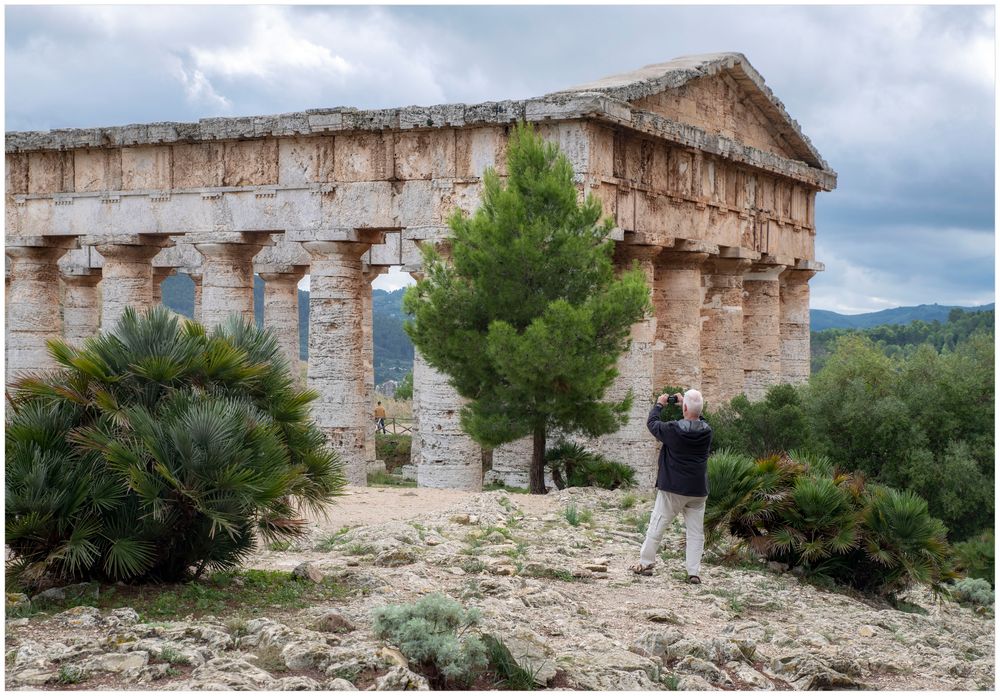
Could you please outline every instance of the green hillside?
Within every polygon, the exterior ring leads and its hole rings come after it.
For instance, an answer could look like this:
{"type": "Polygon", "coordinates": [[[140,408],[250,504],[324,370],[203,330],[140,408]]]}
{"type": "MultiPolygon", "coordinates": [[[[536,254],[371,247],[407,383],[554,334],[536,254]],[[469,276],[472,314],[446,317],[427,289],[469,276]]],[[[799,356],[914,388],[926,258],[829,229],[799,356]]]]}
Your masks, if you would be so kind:
{"type": "Polygon", "coordinates": [[[845,315],[826,310],[810,310],[811,331],[817,332],[832,328],[855,329],[863,329],[881,325],[896,324],[908,324],[918,320],[926,322],[947,322],[950,311],[957,308],[969,312],[990,311],[994,309],[994,303],[975,307],[958,307],[933,304],[893,308],[869,313],[853,315],[845,315]]]}

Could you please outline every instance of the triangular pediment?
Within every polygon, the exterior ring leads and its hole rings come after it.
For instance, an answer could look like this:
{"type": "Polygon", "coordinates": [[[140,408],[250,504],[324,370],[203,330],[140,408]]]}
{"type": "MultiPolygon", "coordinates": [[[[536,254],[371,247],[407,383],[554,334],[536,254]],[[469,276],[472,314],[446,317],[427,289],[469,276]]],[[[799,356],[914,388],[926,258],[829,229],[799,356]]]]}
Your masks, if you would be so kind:
{"type": "Polygon", "coordinates": [[[632,72],[612,76],[570,88],[559,92],[599,92],[628,103],[636,109],[651,112],[789,159],[798,160],[818,169],[829,170],[828,166],[761,77],[741,53],[720,53],[677,58],[671,61],[647,66],[632,72]]]}

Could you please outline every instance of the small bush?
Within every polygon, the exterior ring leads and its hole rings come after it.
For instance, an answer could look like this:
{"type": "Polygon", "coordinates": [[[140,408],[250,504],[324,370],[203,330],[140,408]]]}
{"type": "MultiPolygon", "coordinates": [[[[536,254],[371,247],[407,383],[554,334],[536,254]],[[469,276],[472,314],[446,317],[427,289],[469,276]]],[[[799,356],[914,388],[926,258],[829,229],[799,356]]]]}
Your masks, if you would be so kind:
{"type": "Polygon", "coordinates": [[[572,443],[561,442],[547,451],[545,457],[556,485],[560,490],[569,487],[587,487],[592,486],[612,490],[635,485],[635,473],[631,468],[623,464],[607,459],[600,455],[589,451],[580,445],[572,443]]]}
{"type": "Polygon", "coordinates": [[[438,689],[470,684],[478,670],[487,665],[487,652],[482,639],[467,632],[480,622],[477,610],[466,610],[457,602],[441,594],[432,594],[412,604],[385,606],[374,611],[374,632],[380,638],[390,641],[412,662],[417,665],[433,686],[438,689]]]}
{"type": "Polygon", "coordinates": [[[976,578],[964,578],[955,582],[951,592],[953,598],[957,601],[981,606],[992,607],[994,604],[995,594],[989,582],[985,580],[976,578]]]}
{"type": "Polygon", "coordinates": [[[619,502],[620,509],[624,510],[628,510],[634,507],[638,500],[637,496],[632,493],[628,493],[623,496],[619,502]]]}
{"type": "Polygon", "coordinates": [[[582,523],[589,524],[593,522],[593,512],[589,509],[579,510],[576,505],[571,503],[563,511],[563,516],[570,525],[576,527],[582,523]]]}
{"type": "Polygon", "coordinates": [[[385,462],[387,471],[391,473],[401,467],[410,463],[411,459],[412,436],[403,434],[387,434],[377,433],[375,437],[376,451],[377,458],[385,462]]]}
{"type": "Polygon", "coordinates": [[[62,685],[71,685],[81,683],[89,678],[89,674],[85,672],[82,668],[68,665],[61,666],[57,678],[58,683],[62,685]]]}

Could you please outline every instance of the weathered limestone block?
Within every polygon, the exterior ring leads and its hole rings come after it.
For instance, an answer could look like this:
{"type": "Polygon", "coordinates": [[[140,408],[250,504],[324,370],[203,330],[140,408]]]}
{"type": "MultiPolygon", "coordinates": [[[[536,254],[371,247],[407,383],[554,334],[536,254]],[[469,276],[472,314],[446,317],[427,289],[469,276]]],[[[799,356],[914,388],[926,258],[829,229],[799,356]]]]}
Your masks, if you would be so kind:
{"type": "Polygon", "coordinates": [[[74,183],[73,190],[77,192],[112,191],[122,190],[122,172],[120,151],[115,149],[95,149],[93,150],[75,150],[73,163],[74,183]]]}
{"type": "Polygon", "coordinates": [[[492,167],[501,175],[506,175],[507,137],[501,129],[487,127],[463,129],[456,131],[456,176],[460,178],[481,177],[487,167],[492,167]]]}
{"type": "Polygon", "coordinates": [[[350,484],[363,486],[367,485],[365,446],[368,417],[364,372],[361,286],[363,282],[361,257],[370,245],[362,243],[313,241],[302,244],[312,257],[311,272],[308,385],[321,396],[313,404],[313,414],[317,424],[326,434],[331,446],[340,456],[344,464],[344,474],[350,484]]]}
{"type": "Polygon", "coordinates": [[[743,278],[744,295],[743,320],[744,350],[744,392],[749,399],[758,400],[764,397],[768,388],[781,382],[781,348],[780,325],[779,276],[784,267],[779,265],[755,264],[743,278]]]}
{"type": "Polygon", "coordinates": [[[48,339],[62,339],[62,319],[59,298],[60,293],[58,260],[70,248],[76,246],[76,239],[34,237],[7,240],[5,252],[8,262],[5,365],[8,384],[23,373],[55,367],[46,347],[48,339]]]}
{"type": "Polygon", "coordinates": [[[223,153],[224,166],[223,186],[253,186],[278,183],[278,143],[275,138],[225,142],[223,153]]]}
{"type": "Polygon", "coordinates": [[[63,286],[62,303],[63,337],[68,344],[78,347],[82,345],[85,339],[96,335],[100,328],[100,293],[97,287],[102,278],[101,269],[85,267],[62,268],[61,277],[63,286]]]}
{"type": "Polygon", "coordinates": [[[305,185],[313,183],[333,181],[334,143],[333,137],[302,137],[300,138],[278,138],[278,184],[283,185],[305,185]]]}
{"type": "Polygon", "coordinates": [[[782,273],[779,280],[780,294],[781,379],[785,383],[800,384],[808,381],[810,373],[810,351],[809,280],[816,272],[812,270],[789,269],[782,273]]]}
{"type": "Polygon", "coordinates": [[[74,152],[47,151],[28,153],[28,194],[39,194],[74,191],[74,152]]]}
{"type": "Polygon", "coordinates": [[[101,330],[106,332],[115,328],[126,307],[130,306],[141,312],[154,304],[154,288],[152,258],[170,241],[165,237],[157,234],[139,237],[104,240],[95,237],[90,240],[103,259],[101,290],[101,330]]]}
{"type": "Polygon", "coordinates": [[[171,148],[172,174],[171,178],[173,188],[178,189],[221,186],[224,174],[224,165],[222,155],[222,145],[215,143],[175,143],[171,148]]]}
{"type": "Polygon", "coordinates": [[[701,307],[702,303],[701,266],[708,257],[708,253],[679,251],[667,249],[657,259],[654,279],[653,302],[657,318],[654,351],[653,382],[654,390],[658,390],[668,385],[701,389],[701,307]]]}
{"type": "Polygon", "coordinates": [[[712,257],[703,268],[704,301],[702,307],[701,355],[702,391],[706,401],[716,406],[726,403],[743,391],[744,383],[743,358],[743,274],[752,262],[748,259],[712,257]]]}
{"type": "Polygon", "coordinates": [[[121,175],[121,189],[126,190],[166,190],[171,188],[172,151],[170,147],[162,146],[148,146],[122,148],[120,161],[121,175]]]}
{"type": "Polygon", "coordinates": [[[336,155],[334,161],[334,179],[339,182],[368,182],[389,180],[394,169],[393,144],[393,133],[375,133],[355,132],[335,136],[334,144],[336,155]]]}
{"type": "Polygon", "coordinates": [[[482,469],[481,448],[461,429],[460,414],[463,400],[449,383],[447,376],[429,365],[419,351],[415,350],[413,379],[414,383],[414,411],[419,413],[419,425],[413,439],[421,441],[418,446],[419,458],[417,479],[419,487],[450,488],[475,491],[482,490],[482,469]]]}
{"type": "Polygon", "coordinates": [[[455,150],[456,130],[449,129],[441,131],[421,131],[396,133],[394,143],[394,178],[401,180],[435,179],[445,177],[455,177],[455,150]]]}
{"type": "MultiPolygon", "coordinates": [[[[626,423],[616,432],[600,437],[596,443],[596,449],[608,458],[628,465],[635,471],[637,484],[641,487],[654,485],[657,461],[657,442],[650,435],[646,426],[646,417],[652,401],[654,366],[653,350],[656,334],[657,319],[654,312],[646,318],[632,326],[630,347],[618,360],[618,376],[606,393],[605,399],[619,401],[632,392],[632,406],[626,423]]],[[[647,286],[653,288],[655,260],[662,248],[653,246],[619,245],[616,251],[616,262],[621,270],[628,270],[636,260],[646,277],[647,286]]]]}
{"type": "Polygon", "coordinates": [[[263,326],[272,331],[290,368],[297,381],[302,381],[300,365],[300,341],[298,284],[309,269],[306,265],[289,265],[285,266],[256,264],[259,276],[265,281],[264,291],[263,326]]]}
{"type": "Polygon", "coordinates": [[[235,313],[246,320],[254,321],[253,292],[253,270],[252,259],[261,250],[260,235],[246,234],[244,243],[229,243],[199,242],[194,245],[202,255],[202,303],[200,320],[210,329],[223,323],[235,313]]]}

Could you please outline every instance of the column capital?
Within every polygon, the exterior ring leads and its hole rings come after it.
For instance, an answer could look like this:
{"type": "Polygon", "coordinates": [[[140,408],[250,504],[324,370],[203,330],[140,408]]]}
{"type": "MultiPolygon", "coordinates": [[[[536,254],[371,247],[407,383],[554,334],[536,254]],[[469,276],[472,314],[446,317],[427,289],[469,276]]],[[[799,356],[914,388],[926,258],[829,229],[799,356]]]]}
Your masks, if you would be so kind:
{"type": "Polygon", "coordinates": [[[691,270],[700,269],[710,255],[708,252],[685,251],[668,248],[663,250],[657,258],[657,265],[663,267],[675,270],[691,270]]]}
{"type": "Polygon", "coordinates": [[[81,244],[92,246],[96,248],[100,246],[123,246],[150,247],[159,250],[163,248],[173,246],[174,242],[169,234],[152,233],[144,234],[96,234],[84,235],[81,239],[81,244]]]}
{"type": "Polygon", "coordinates": [[[706,264],[706,270],[711,275],[743,275],[750,268],[753,262],[750,258],[733,258],[718,256],[712,256],[707,259],[706,264]]]}
{"type": "Polygon", "coordinates": [[[614,258],[617,263],[624,264],[630,263],[635,260],[641,263],[649,263],[655,260],[662,251],[663,247],[656,245],[643,245],[618,243],[615,249],[614,258]]]}
{"type": "Polygon", "coordinates": [[[806,283],[817,274],[818,270],[791,267],[793,268],[788,268],[781,272],[779,278],[782,283],[801,284],[806,283]]]}
{"type": "Polygon", "coordinates": [[[178,240],[196,247],[203,244],[247,245],[270,246],[274,245],[273,236],[279,233],[268,231],[245,231],[241,232],[223,231],[214,231],[212,232],[197,232],[174,235],[178,240]]]}
{"type": "Polygon", "coordinates": [[[279,282],[298,283],[309,270],[309,265],[305,264],[264,264],[254,263],[254,271],[266,282],[279,282]]]}
{"type": "Polygon", "coordinates": [[[303,248],[313,257],[325,257],[331,255],[343,256],[360,260],[361,256],[368,250],[371,244],[364,242],[340,241],[308,241],[302,243],[303,248]]]}
{"type": "Polygon", "coordinates": [[[363,276],[366,282],[370,283],[382,274],[386,273],[389,269],[387,266],[363,264],[362,269],[363,276]]]}
{"type": "Polygon", "coordinates": [[[176,269],[173,267],[160,267],[154,266],[152,270],[153,281],[158,283],[170,276],[173,275],[176,269]]]}
{"type": "Polygon", "coordinates": [[[96,286],[102,279],[102,270],[99,268],[94,268],[83,266],[67,266],[60,269],[61,278],[64,283],[70,285],[86,287],[91,286],[96,286]]]}
{"type": "Polygon", "coordinates": [[[41,249],[62,250],[61,256],[68,250],[80,248],[80,242],[76,236],[51,236],[34,235],[30,236],[7,236],[4,244],[7,255],[27,255],[33,252],[20,250],[41,249]]]}

